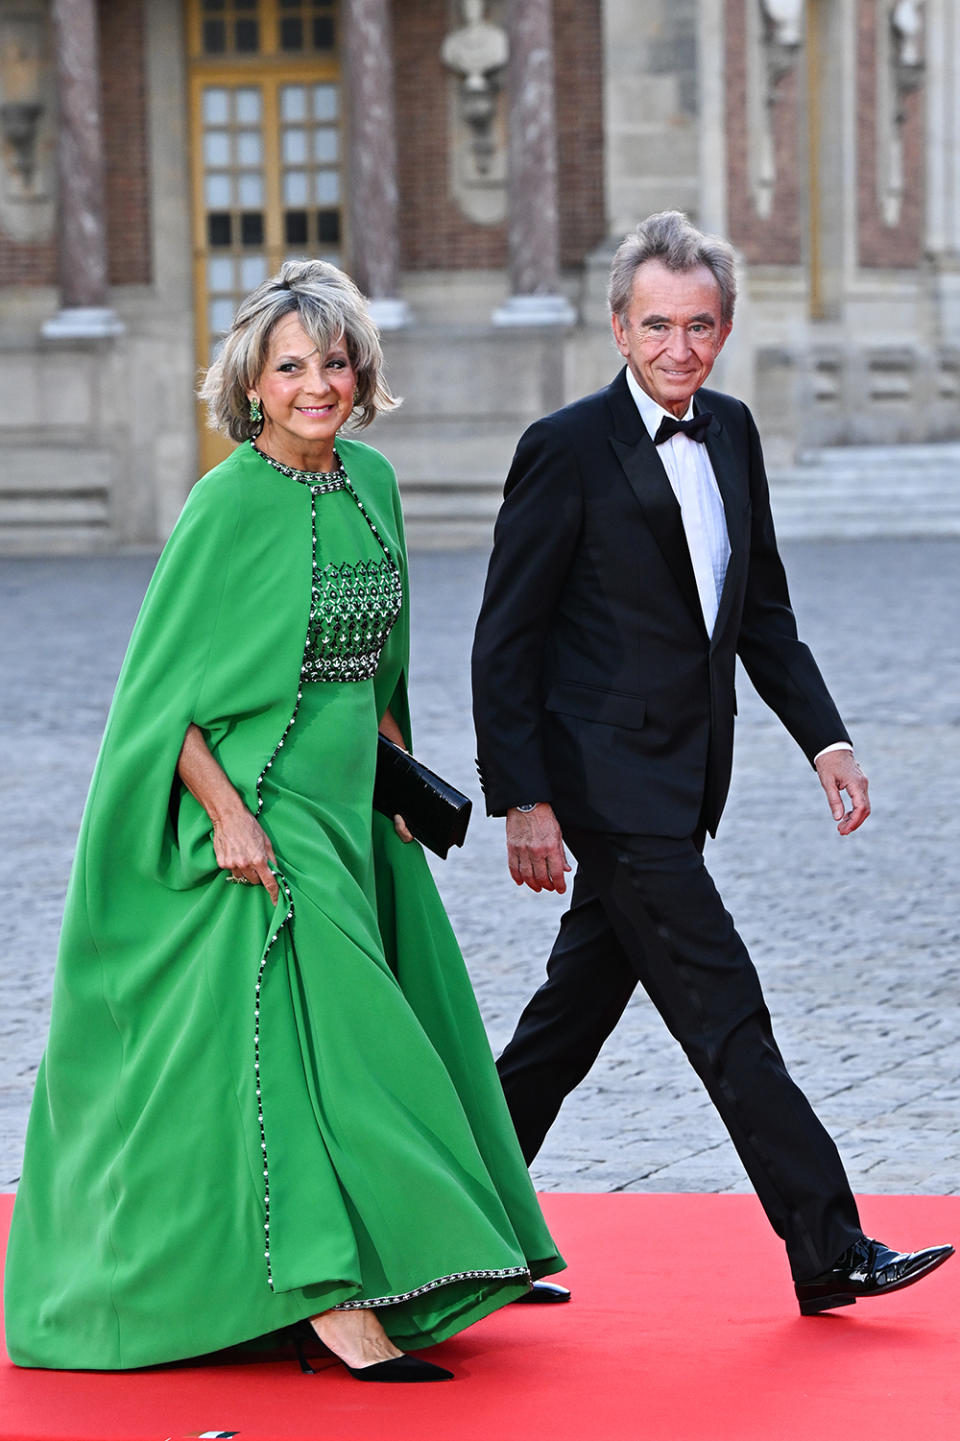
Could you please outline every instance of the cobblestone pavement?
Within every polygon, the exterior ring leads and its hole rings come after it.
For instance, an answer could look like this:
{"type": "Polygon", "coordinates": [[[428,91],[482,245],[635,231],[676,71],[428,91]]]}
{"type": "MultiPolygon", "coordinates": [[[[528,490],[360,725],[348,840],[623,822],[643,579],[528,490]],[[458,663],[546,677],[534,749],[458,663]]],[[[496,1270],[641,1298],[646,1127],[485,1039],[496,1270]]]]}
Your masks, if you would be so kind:
{"type": "MultiPolygon", "coordinates": [[[[815,778],[791,741],[742,680],[735,780],[719,839],[708,846],[707,860],[761,971],[782,1049],[842,1149],[856,1190],[872,1192],[960,1193],[960,923],[957,904],[960,822],[960,541],[797,543],[784,547],[802,632],[814,648],[871,776],[875,812],[861,833],[837,838],[815,778]]],[[[18,1175],[30,1091],[44,1037],[58,924],[72,848],[116,670],[153,561],[146,555],[107,558],[4,561],[0,573],[0,721],[4,762],[0,787],[0,863],[8,902],[0,965],[4,1017],[0,1070],[0,1189],[12,1187],[18,1175]]],[[[533,1171],[542,1190],[747,1190],[740,1164],[699,1084],[645,997],[636,997],[588,1080],[568,1102],[533,1171]]],[[[466,848],[434,867],[475,983],[494,1050],[504,1045],[523,1003],[539,981],[563,902],[513,888],[503,863],[502,822],[485,820],[478,804],[466,848]]],[[[423,553],[413,558],[413,699],[417,749],[430,764],[476,795],[467,678],[469,640],[486,564],[482,554],[423,553]]]]}

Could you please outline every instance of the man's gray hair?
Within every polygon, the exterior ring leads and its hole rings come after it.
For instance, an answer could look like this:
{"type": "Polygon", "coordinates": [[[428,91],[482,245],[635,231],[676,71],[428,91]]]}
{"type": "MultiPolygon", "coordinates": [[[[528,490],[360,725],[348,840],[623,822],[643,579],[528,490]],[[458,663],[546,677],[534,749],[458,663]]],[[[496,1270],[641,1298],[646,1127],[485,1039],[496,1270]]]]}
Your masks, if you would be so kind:
{"type": "Polygon", "coordinates": [[[625,324],[636,269],[648,260],[658,259],[670,270],[682,272],[704,266],[712,272],[719,286],[721,303],[721,324],[732,322],[736,298],[735,254],[732,246],[720,237],[704,234],[695,228],[684,214],[678,211],[669,210],[656,213],[639,223],[636,230],[627,235],[618,248],[611,267],[608,295],[609,310],[625,324]]]}
{"type": "Polygon", "coordinates": [[[331,264],[317,260],[286,261],[279,272],[251,292],[241,303],[220,352],[207,371],[198,394],[207,403],[210,425],[239,442],[257,436],[262,422],[250,420],[247,391],[255,387],[266,363],[272,331],[285,315],[296,313],[303,327],[322,355],[342,341],[357,377],[356,397],[350,423],[355,430],[368,425],[379,412],[390,410],[398,404],[382,377],[383,356],[377,329],[370,316],[363,296],[349,276],[331,264]]]}

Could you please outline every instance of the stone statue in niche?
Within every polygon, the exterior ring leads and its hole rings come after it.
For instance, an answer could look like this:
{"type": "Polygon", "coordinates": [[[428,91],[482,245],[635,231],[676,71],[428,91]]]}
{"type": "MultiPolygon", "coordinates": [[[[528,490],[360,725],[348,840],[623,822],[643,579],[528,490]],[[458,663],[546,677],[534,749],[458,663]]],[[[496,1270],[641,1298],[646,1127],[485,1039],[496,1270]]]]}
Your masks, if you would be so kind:
{"type": "Polygon", "coordinates": [[[748,104],[750,116],[749,169],[754,206],[760,219],[767,219],[771,215],[777,178],[775,143],[775,112],[780,96],[781,83],[795,66],[802,41],[804,0],[756,0],[748,9],[748,104]]]}
{"type": "Polygon", "coordinates": [[[771,29],[771,37],[776,44],[788,47],[797,47],[802,41],[801,27],[804,11],[804,0],[763,0],[763,8],[771,29]]]}
{"type": "Polygon", "coordinates": [[[461,8],[464,24],[449,32],[441,49],[441,59],[455,77],[452,88],[450,112],[451,136],[451,187],[455,200],[469,219],[488,224],[500,222],[506,215],[506,138],[502,83],[509,53],[509,43],[505,29],[487,18],[485,0],[463,0],[461,8]]]}
{"type": "Polygon", "coordinates": [[[920,86],[924,66],[922,48],[923,16],[923,0],[888,0],[886,27],[879,23],[878,46],[878,178],[880,209],[885,224],[893,228],[900,220],[904,191],[903,131],[907,97],[920,86]]]}
{"type": "Polygon", "coordinates": [[[920,44],[923,20],[921,11],[923,0],[895,0],[891,14],[891,24],[897,44],[897,60],[901,66],[916,70],[922,63],[920,44]]]}
{"type": "Polygon", "coordinates": [[[20,0],[15,9],[6,13],[0,6],[0,228],[12,239],[21,242],[37,242],[50,237],[54,223],[55,132],[53,127],[52,72],[49,54],[49,18],[39,0],[20,0]]]}

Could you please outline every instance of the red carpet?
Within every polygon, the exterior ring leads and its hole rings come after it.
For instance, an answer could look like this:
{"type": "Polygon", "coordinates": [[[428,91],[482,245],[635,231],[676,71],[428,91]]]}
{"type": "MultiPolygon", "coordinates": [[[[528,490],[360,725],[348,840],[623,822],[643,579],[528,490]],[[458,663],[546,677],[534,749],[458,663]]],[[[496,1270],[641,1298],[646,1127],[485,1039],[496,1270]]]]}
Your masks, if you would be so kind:
{"type": "MultiPolygon", "coordinates": [[[[960,1434],[960,1258],[915,1288],[818,1318],[799,1318],[782,1253],[753,1196],[615,1194],[544,1196],[545,1210],[571,1268],[565,1275],[576,1295],[569,1307],[509,1307],[429,1354],[458,1373],[455,1383],[406,1387],[360,1385],[334,1364],[315,1377],[303,1377],[293,1362],[185,1368],[136,1375],[17,1371],[0,1352],[0,1438],[92,1441],[172,1441],[225,1431],[245,1441],[623,1441],[956,1441],[960,1434]]],[[[867,1231],[905,1249],[960,1238],[960,1197],[866,1198],[861,1208],[867,1231]]],[[[0,1197],[0,1231],[5,1239],[11,1197],[0,1197]]]]}

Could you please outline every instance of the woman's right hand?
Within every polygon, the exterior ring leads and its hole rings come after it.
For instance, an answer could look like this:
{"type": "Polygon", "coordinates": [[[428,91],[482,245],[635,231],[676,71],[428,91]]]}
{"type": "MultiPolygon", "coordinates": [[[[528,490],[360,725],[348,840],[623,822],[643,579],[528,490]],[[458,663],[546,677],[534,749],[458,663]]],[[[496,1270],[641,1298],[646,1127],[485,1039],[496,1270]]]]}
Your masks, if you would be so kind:
{"type": "Polygon", "coordinates": [[[250,811],[244,807],[216,820],[213,827],[213,844],[219,867],[231,873],[233,880],[253,884],[262,884],[267,890],[273,903],[277,902],[279,893],[278,882],[270,866],[276,863],[275,853],[268,836],[250,811]]]}

